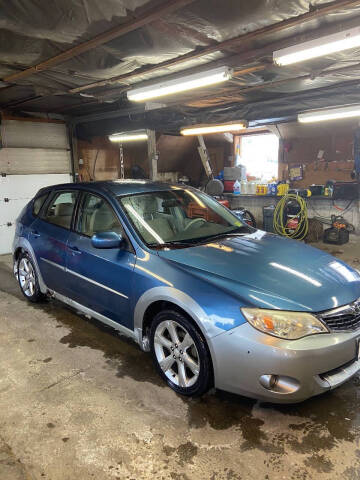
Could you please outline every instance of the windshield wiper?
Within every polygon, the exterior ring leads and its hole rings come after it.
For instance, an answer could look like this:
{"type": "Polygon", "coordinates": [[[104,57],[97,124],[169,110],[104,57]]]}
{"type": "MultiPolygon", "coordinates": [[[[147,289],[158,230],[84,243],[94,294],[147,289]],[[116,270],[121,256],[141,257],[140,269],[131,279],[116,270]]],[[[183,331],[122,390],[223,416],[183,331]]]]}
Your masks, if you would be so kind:
{"type": "Polygon", "coordinates": [[[155,244],[149,245],[153,248],[158,248],[156,249],[171,247],[188,247],[192,245],[193,243],[193,241],[186,242],[182,241],[167,241],[169,242],[164,242],[159,244],[155,244]]]}
{"type": "Polygon", "coordinates": [[[149,245],[153,248],[157,248],[157,249],[169,247],[187,247],[205,243],[214,239],[228,237],[234,237],[241,236],[245,235],[249,233],[249,231],[242,231],[247,227],[239,227],[236,231],[224,232],[203,237],[186,239],[187,240],[177,240],[169,241],[158,244],[149,245]]]}
{"type": "Polygon", "coordinates": [[[199,242],[203,243],[207,241],[219,238],[230,237],[244,236],[250,233],[250,230],[246,230],[245,233],[243,229],[247,227],[240,227],[238,232],[231,231],[229,232],[223,232],[216,234],[211,235],[197,239],[199,242]]]}

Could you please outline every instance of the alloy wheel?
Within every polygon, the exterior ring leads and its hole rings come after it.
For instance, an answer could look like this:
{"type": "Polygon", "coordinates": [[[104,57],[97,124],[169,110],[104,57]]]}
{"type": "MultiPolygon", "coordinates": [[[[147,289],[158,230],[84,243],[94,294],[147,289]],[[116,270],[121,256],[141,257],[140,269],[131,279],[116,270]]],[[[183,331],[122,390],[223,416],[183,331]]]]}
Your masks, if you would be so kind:
{"type": "Polygon", "coordinates": [[[185,328],[175,321],[171,320],[164,320],[157,326],[154,337],[154,349],[157,360],[160,367],[169,380],[179,387],[186,388],[193,386],[199,378],[200,370],[200,358],[193,338],[185,328]]]}
{"type": "Polygon", "coordinates": [[[22,257],[19,263],[18,271],[18,275],[21,287],[24,293],[27,297],[31,297],[35,294],[36,279],[34,269],[31,263],[27,257],[22,257]]]}

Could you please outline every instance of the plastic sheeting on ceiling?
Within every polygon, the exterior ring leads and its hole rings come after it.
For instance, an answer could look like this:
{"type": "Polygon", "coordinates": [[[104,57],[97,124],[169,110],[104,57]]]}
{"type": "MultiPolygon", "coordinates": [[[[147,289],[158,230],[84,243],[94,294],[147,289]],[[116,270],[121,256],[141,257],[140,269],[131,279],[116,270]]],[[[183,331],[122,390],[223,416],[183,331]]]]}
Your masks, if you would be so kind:
{"type": "MultiPolygon", "coordinates": [[[[322,18],[250,41],[240,43],[230,49],[219,51],[181,64],[138,76],[121,84],[87,90],[83,95],[68,94],[70,89],[133,71],[140,67],[157,64],[190,52],[197,48],[211,45],[305,13],[312,8],[328,4],[327,0],[299,0],[223,0],[195,0],[192,4],[145,26],[45,71],[17,81],[15,86],[0,87],[0,107],[28,111],[57,112],[74,116],[100,111],[129,108],[123,89],[130,83],[139,82],[211,62],[231,63],[236,69],[254,66],[265,60],[270,65],[262,71],[237,76],[237,83],[220,89],[201,90],[180,96],[175,103],[170,99],[169,108],[132,117],[138,122],[155,125],[167,124],[170,129],[185,121],[196,121],[222,114],[222,120],[237,114],[252,119],[270,118],[282,103],[291,102],[285,110],[289,113],[305,105],[308,92],[360,78],[360,68],[318,77],[315,73],[327,68],[337,68],[360,63],[360,49],[285,69],[271,66],[271,49],[266,53],[267,46],[293,36],[316,31],[321,27],[353,22],[357,24],[360,17],[360,8],[339,10],[322,18]],[[264,52],[261,58],[237,62],[237,56],[254,49],[260,49],[264,52]],[[269,84],[259,89],[248,89],[265,83],[269,84]],[[309,74],[312,78],[300,78],[309,74]]],[[[161,4],[161,0],[51,0],[13,0],[9,2],[0,0],[0,79],[33,65],[133,18],[142,10],[161,4]]],[[[318,102],[324,104],[329,95],[316,92],[318,102]]]]}

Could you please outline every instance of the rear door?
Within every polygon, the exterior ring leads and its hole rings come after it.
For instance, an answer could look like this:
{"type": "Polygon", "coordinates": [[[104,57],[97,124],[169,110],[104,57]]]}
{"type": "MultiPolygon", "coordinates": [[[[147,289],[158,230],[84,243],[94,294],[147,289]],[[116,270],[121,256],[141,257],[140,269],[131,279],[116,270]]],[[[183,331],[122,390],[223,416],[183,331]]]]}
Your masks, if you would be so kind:
{"type": "Polygon", "coordinates": [[[71,298],[83,305],[129,328],[133,327],[130,312],[133,273],[136,257],[130,242],[127,238],[119,217],[109,203],[104,197],[88,192],[83,192],[73,232],[70,233],[68,241],[68,251],[66,265],[68,278],[67,282],[71,291],[71,298]],[[92,234],[109,231],[120,233],[124,239],[124,243],[121,248],[99,249],[93,247],[91,241],[92,234]]]}
{"type": "Polygon", "coordinates": [[[31,244],[34,250],[42,276],[48,288],[64,295],[68,295],[68,288],[66,282],[66,250],[76,204],[79,192],[76,190],[62,190],[53,192],[43,208],[40,216],[32,224],[30,229],[29,238],[31,244]]]}

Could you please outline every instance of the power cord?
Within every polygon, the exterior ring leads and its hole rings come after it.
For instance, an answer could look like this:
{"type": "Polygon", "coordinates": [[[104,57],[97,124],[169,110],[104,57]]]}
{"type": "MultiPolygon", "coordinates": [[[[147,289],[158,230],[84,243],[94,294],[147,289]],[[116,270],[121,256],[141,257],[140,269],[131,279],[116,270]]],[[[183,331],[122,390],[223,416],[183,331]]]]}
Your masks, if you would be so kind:
{"type": "Polygon", "coordinates": [[[308,232],[309,225],[308,222],[308,211],[306,202],[303,197],[295,194],[287,194],[281,198],[276,207],[274,213],[273,227],[275,232],[281,235],[289,238],[301,240],[305,238],[308,232]],[[299,207],[299,212],[296,216],[298,222],[295,229],[287,227],[288,220],[286,210],[290,202],[296,202],[299,207]]]}

